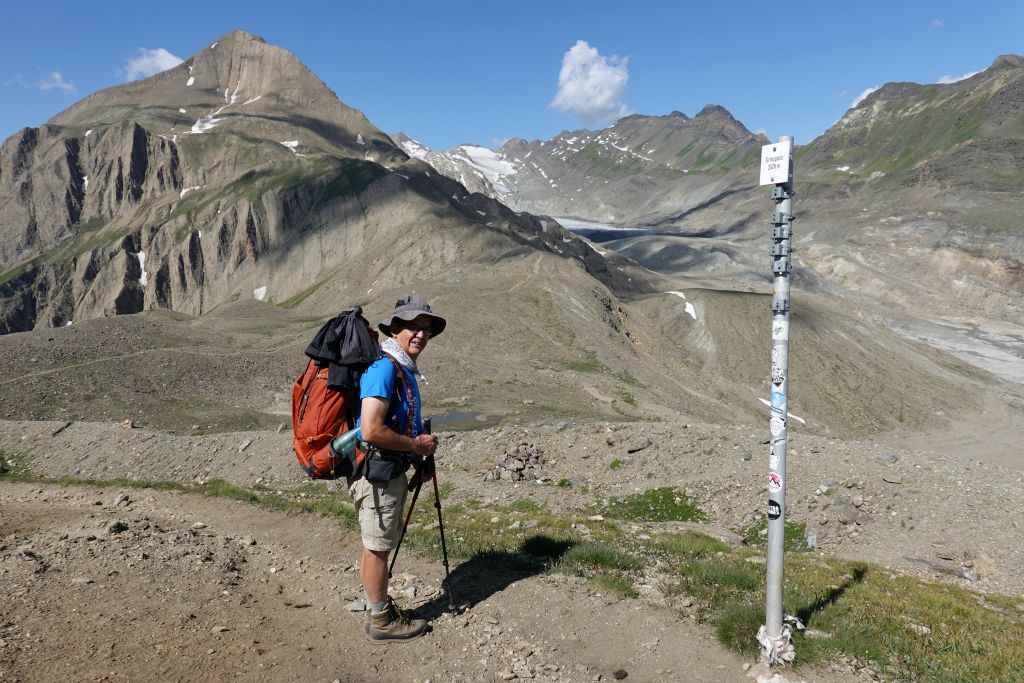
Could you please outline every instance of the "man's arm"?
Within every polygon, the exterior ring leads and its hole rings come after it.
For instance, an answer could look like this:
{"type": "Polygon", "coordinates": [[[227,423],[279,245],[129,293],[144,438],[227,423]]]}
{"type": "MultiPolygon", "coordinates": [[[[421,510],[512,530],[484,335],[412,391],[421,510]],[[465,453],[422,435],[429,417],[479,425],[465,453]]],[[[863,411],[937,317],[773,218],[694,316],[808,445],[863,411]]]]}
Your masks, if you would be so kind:
{"type": "Polygon", "coordinates": [[[389,428],[385,422],[389,403],[382,398],[370,396],[363,399],[361,403],[361,432],[363,440],[385,450],[404,452],[411,452],[421,456],[432,455],[436,449],[437,439],[433,434],[422,434],[414,438],[402,435],[389,428]]]}

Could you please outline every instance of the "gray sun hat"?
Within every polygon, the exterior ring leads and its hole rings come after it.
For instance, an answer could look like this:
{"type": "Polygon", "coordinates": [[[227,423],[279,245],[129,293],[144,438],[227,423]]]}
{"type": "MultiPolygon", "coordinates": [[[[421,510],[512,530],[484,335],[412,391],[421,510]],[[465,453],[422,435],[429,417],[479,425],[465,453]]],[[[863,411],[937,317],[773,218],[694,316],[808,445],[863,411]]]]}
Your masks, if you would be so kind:
{"type": "Polygon", "coordinates": [[[387,336],[391,336],[390,329],[396,318],[405,322],[409,322],[421,315],[425,315],[431,317],[431,338],[439,336],[445,328],[446,320],[432,312],[428,303],[421,296],[414,294],[405,294],[396,301],[395,308],[389,317],[382,321],[378,325],[379,330],[387,336]]]}

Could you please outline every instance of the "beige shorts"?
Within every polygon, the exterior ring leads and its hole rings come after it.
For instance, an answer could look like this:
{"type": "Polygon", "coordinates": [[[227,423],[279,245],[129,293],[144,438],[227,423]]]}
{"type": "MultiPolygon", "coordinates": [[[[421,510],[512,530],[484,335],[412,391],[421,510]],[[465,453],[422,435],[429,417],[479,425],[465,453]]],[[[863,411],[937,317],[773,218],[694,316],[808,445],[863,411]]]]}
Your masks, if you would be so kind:
{"type": "Polygon", "coordinates": [[[386,484],[372,484],[364,478],[349,481],[349,492],[356,509],[364,547],[373,551],[391,551],[397,546],[402,532],[404,502],[407,494],[408,477],[404,474],[391,480],[386,484]]]}

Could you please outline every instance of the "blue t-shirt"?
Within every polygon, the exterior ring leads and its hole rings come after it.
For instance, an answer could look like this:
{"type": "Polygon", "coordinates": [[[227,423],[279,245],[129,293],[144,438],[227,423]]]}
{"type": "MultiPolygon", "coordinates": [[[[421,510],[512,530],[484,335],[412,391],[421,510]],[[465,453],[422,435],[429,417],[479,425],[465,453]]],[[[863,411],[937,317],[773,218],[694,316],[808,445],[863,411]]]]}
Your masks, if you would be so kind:
{"type": "MultiPolygon", "coordinates": [[[[360,400],[369,397],[378,397],[389,403],[388,416],[386,420],[387,426],[399,434],[414,437],[422,433],[421,400],[415,376],[410,370],[401,366],[407,385],[411,387],[414,401],[413,412],[413,434],[404,434],[410,408],[405,388],[401,384],[396,392],[396,374],[391,360],[386,356],[374,362],[363,374],[360,381],[360,400]],[[392,401],[398,401],[392,406],[392,401]]],[[[357,419],[357,427],[361,423],[357,419]]]]}

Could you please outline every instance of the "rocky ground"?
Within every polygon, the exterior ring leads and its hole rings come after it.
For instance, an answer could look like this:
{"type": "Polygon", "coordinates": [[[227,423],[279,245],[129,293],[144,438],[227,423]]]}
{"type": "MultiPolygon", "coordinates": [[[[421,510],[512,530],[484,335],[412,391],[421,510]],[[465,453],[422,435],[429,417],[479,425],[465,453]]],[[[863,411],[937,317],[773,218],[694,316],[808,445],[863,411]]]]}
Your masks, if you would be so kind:
{"type": "MultiPolygon", "coordinates": [[[[433,633],[413,644],[372,646],[363,640],[358,609],[357,537],[325,518],[272,512],[234,501],[148,489],[89,488],[7,483],[0,487],[0,584],[4,593],[0,653],[1,680],[284,679],[441,681],[519,679],[578,681],[609,680],[621,669],[634,681],[750,681],[761,672],[719,646],[708,627],[695,623],[654,585],[641,585],[639,599],[622,599],[575,578],[545,573],[482,582],[470,609],[452,616],[438,591],[443,570],[437,562],[406,553],[394,591],[435,617],[433,633]]],[[[791,437],[787,515],[804,524],[816,552],[877,562],[903,572],[992,592],[1024,594],[1020,522],[1011,516],[1024,502],[1021,468],[794,433],[791,437]]],[[[565,422],[534,423],[443,434],[438,457],[448,505],[474,500],[489,506],[528,498],[555,512],[577,511],[606,498],[669,485],[688,491],[710,518],[702,528],[732,542],[763,513],[765,464],[762,428],[681,423],[565,422]]],[[[0,423],[0,448],[15,466],[27,464],[45,476],[191,482],[220,477],[241,485],[286,490],[305,481],[291,455],[288,429],[188,435],[100,422],[9,421],[0,423]]],[[[784,672],[790,680],[871,680],[871,673],[845,670],[784,672]]],[[[657,533],[656,525],[637,523],[636,533],[657,533]]]]}
{"type": "MultiPolygon", "coordinates": [[[[502,588],[453,614],[439,593],[441,567],[407,552],[391,592],[416,596],[406,600],[433,618],[433,631],[411,643],[377,644],[364,640],[357,565],[358,538],[324,518],[268,512],[245,503],[158,491],[7,483],[0,486],[0,610],[0,681],[76,680],[111,681],[165,680],[460,681],[500,680],[607,681],[622,677],[640,681],[737,681],[769,678],[766,670],[724,650],[707,629],[666,608],[604,594],[580,579],[544,573],[508,582],[492,575],[479,580],[502,588]]],[[[785,672],[790,680],[843,681],[871,680],[868,674],[837,670],[785,672]]]]}
{"type": "MultiPolygon", "coordinates": [[[[720,647],[713,632],[651,575],[633,577],[637,598],[621,598],[573,576],[455,563],[469,607],[452,616],[439,592],[440,563],[403,550],[395,592],[434,618],[434,632],[412,644],[371,646],[363,639],[357,566],[358,538],[329,518],[272,511],[229,499],[114,485],[114,479],[191,483],[221,479],[250,489],[314,491],[294,461],[288,417],[289,392],[310,334],[322,321],[249,302],[193,319],[164,311],[0,337],[0,454],[5,468],[55,479],[65,476],[108,482],[103,488],[0,482],[0,680],[295,680],[344,681],[611,680],[618,670],[639,681],[740,681],[767,678],[765,671],[720,647]]],[[[790,420],[787,518],[804,525],[811,552],[880,563],[900,572],[995,593],[1024,594],[1024,547],[1017,511],[1024,507],[1018,440],[1023,416],[1013,391],[937,353],[886,341],[893,355],[878,365],[870,354],[847,358],[842,335],[812,338],[857,370],[837,374],[827,353],[804,368],[806,404],[790,406],[809,423],[790,420]],[[888,412],[908,427],[900,434],[864,431],[888,412]],[[861,394],[858,387],[902,387],[903,393],[861,394]],[[951,405],[971,408],[952,418],[951,405]]],[[[615,374],[596,355],[509,367],[476,352],[457,326],[427,365],[426,403],[440,433],[439,474],[448,504],[497,508],[528,499],[557,514],[592,513],[607,499],[671,485],[685,491],[709,518],[697,528],[734,544],[760,521],[766,507],[767,421],[738,419],[722,406],[744,400],[760,411],[756,382],[717,384],[707,378],[739,365],[762,368],[747,344],[728,343],[750,326],[707,315],[705,340],[715,351],[684,387],[695,415],[667,409],[647,390],[647,376],[615,374]],[[500,408],[481,416],[480,395],[500,408]],[[478,429],[451,432],[456,422],[478,429]]],[[[882,676],[840,661],[827,670],[785,670],[790,681],[869,681],[882,676]]],[[[706,311],[755,310],[755,303],[705,291],[706,311]]],[[[624,527],[639,536],[660,534],[666,526],[634,521],[624,527]]],[[[546,337],[536,352],[548,350],[564,328],[538,325],[546,337]]],[[[663,335],[690,344],[697,330],[669,327],[663,335]]],[[[812,332],[821,321],[813,316],[800,323],[812,332]]]]}

